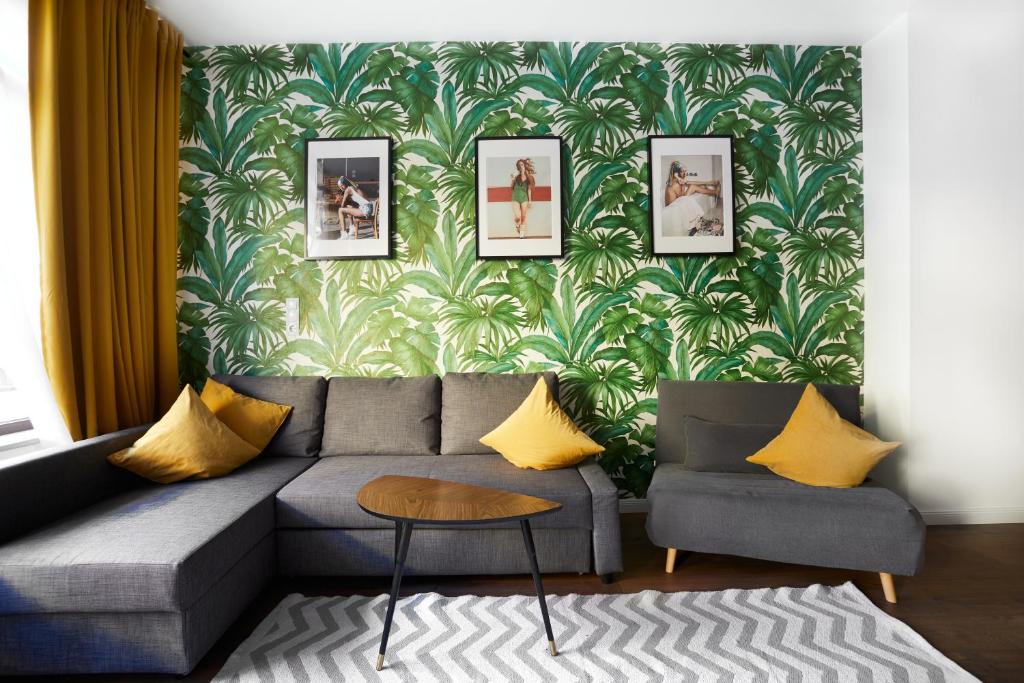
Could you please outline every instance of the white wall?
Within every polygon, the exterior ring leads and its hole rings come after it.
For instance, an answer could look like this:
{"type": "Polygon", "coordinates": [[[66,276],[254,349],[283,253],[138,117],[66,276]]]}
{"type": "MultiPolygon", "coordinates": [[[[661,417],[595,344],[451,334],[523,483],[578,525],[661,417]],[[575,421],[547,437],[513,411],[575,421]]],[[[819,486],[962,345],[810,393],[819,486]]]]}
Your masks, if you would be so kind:
{"type": "Polygon", "coordinates": [[[865,427],[886,440],[903,440],[905,445],[879,465],[874,475],[907,496],[907,467],[916,456],[909,440],[911,395],[910,236],[909,100],[907,38],[908,21],[905,14],[863,47],[862,58],[865,176],[865,338],[864,395],[865,427]]]}
{"type": "Polygon", "coordinates": [[[1020,128],[1024,102],[1024,5],[1006,0],[982,0],[971,3],[925,0],[912,3],[908,15],[864,46],[866,210],[866,406],[881,434],[907,442],[880,475],[905,490],[931,523],[1024,522],[1024,364],[1020,359],[1024,319],[1024,288],[1019,274],[1024,263],[1024,137],[1020,128]]]}
{"type": "Polygon", "coordinates": [[[148,4],[182,31],[189,45],[211,45],[313,42],[359,42],[421,40],[469,40],[473,41],[530,40],[620,41],[852,45],[863,43],[905,10],[910,0],[730,0],[726,2],[682,3],[677,0],[632,0],[628,4],[609,0],[518,0],[512,3],[482,3],[478,0],[445,0],[441,3],[412,0],[355,3],[336,0],[303,0],[294,3],[277,0],[151,0],[148,4]]]}

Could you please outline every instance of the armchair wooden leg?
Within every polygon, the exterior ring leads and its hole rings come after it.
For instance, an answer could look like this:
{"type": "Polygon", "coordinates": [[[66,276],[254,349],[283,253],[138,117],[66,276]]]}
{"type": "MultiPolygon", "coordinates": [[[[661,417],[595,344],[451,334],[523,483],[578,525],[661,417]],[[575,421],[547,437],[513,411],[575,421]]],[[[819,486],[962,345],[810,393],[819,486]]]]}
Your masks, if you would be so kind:
{"type": "Polygon", "coordinates": [[[677,555],[677,549],[673,548],[668,548],[667,552],[665,568],[666,573],[673,573],[677,555]]]}
{"type": "Polygon", "coordinates": [[[897,603],[897,599],[892,575],[890,573],[880,572],[880,577],[885,598],[888,603],[895,604],[897,603]]]}

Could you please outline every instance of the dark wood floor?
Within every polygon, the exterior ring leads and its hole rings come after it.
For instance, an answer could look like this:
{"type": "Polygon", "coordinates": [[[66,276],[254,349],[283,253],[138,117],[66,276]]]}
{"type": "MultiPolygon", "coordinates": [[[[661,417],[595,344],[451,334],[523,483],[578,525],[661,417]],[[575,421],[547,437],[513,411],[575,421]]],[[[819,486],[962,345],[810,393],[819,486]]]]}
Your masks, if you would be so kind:
{"type": "MultiPolygon", "coordinates": [[[[673,575],[664,574],[664,551],[651,545],[644,534],[642,514],[623,515],[624,572],[614,584],[604,585],[596,576],[550,575],[544,577],[547,593],[624,593],[644,590],[679,591],[837,584],[850,580],[887,612],[909,624],[942,652],[987,683],[1024,681],[1024,524],[929,527],[926,565],[919,577],[895,579],[900,603],[891,606],[884,601],[877,574],[814,568],[715,555],[692,554],[682,557],[673,575]]],[[[189,677],[157,676],[103,676],[61,677],[61,681],[210,681],[229,655],[285,595],[295,592],[311,595],[377,594],[388,592],[388,578],[360,579],[342,578],[321,580],[278,580],[241,616],[189,677]]],[[[447,595],[478,594],[488,595],[533,594],[532,582],[529,575],[506,577],[409,578],[403,582],[403,594],[432,591],[447,595]]],[[[34,677],[29,681],[59,680],[34,677]]]]}

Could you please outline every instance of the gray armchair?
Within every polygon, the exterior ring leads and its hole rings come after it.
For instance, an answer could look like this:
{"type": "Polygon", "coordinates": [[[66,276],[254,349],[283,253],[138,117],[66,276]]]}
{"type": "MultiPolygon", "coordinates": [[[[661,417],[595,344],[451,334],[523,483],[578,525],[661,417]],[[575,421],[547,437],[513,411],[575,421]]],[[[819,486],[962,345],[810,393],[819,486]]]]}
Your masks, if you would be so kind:
{"type": "MultiPolygon", "coordinates": [[[[654,544],[667,549],[666,572],[673,572],[678,549],[819,566],[879,572],[887,601],[897,602],[892,574],[913,575],[922,567],[926,526],[917,510],[902,497],[870,479],[857,488],[842,489],[807,486],[778,476],[744,460],[780,432],[799,400],[805,385],[776,383],[662,381],[659,385],[659,403],[655,450],[657,464],[648,495],[647,533],[654,544]]],[[[860,426],[859,386],[816,385],[844,419],[860,426]]]]}

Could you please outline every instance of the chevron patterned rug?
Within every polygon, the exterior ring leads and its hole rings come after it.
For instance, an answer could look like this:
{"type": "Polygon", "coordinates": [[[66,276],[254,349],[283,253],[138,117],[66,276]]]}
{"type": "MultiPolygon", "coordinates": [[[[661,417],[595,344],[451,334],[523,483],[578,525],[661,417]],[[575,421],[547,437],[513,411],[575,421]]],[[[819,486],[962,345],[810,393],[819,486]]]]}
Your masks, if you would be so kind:
{"type": "Polygon", "coordinates": [[[353,681],[734,681],[753,682],[978,681],[936,650],[908,626],[880,610],[850,582],[841,586],[700,592],[548,596],[548,602],[559,655],[550,657],[535,596],[488,597],[420,594],[399,600],[383,672],[374,668],[388,596],[314,597],[291,595],[284,599],[228,660],[214,682],[353,681]]]}

